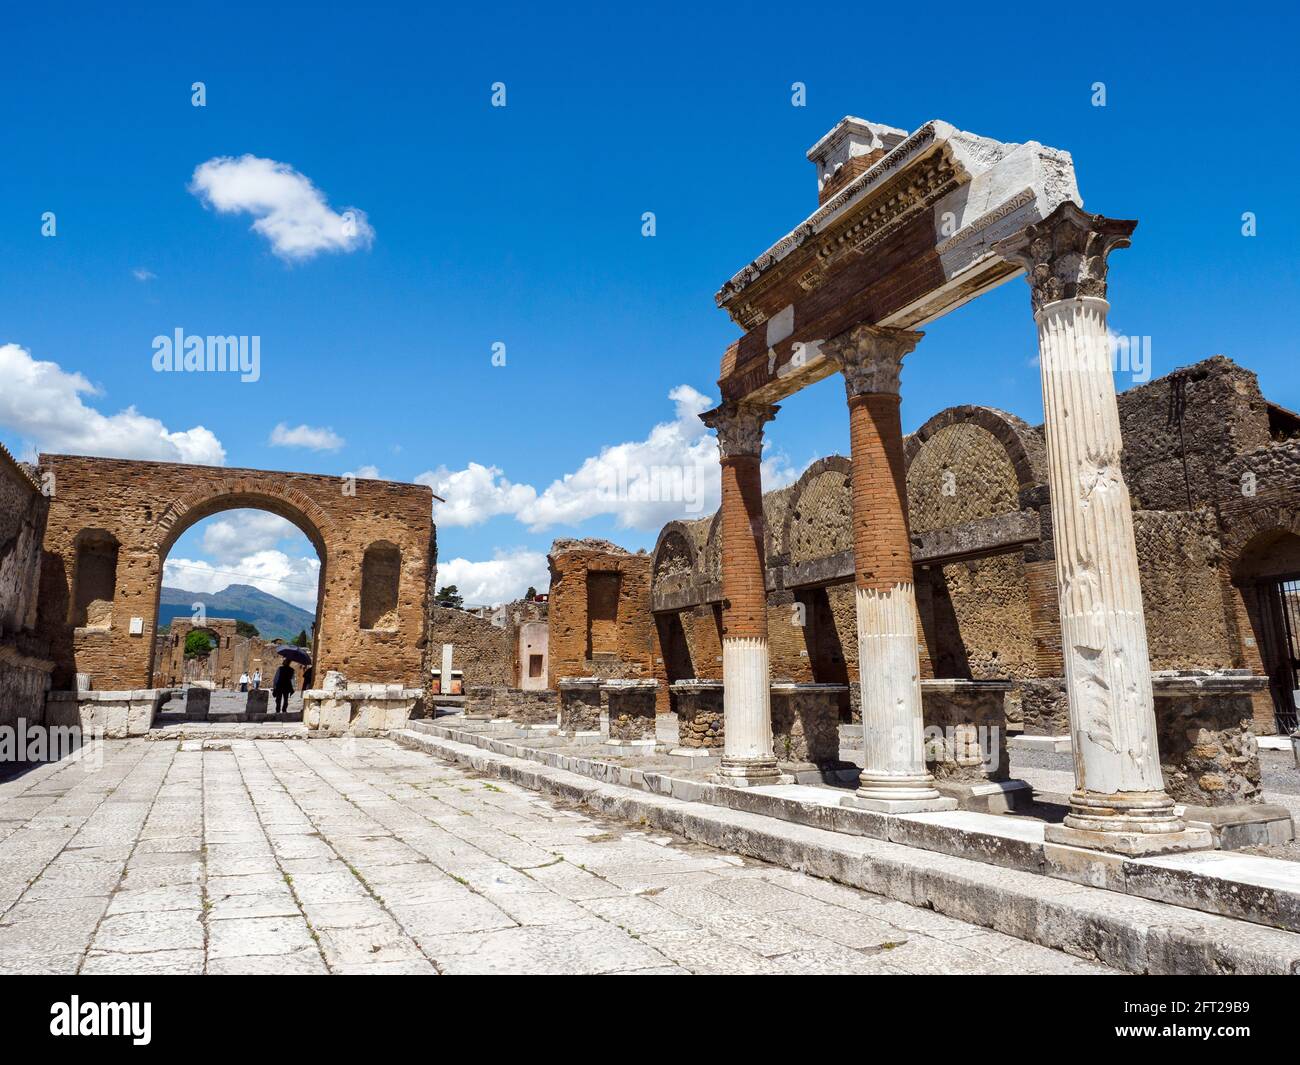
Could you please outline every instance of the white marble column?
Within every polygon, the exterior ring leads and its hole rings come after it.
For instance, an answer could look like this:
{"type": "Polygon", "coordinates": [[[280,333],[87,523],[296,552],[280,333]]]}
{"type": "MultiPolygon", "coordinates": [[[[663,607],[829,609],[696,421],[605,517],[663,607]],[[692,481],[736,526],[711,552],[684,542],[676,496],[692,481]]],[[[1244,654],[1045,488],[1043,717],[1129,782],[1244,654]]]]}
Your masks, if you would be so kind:
{"type": "Polygon", "coordinates": [[[1107,324],[1106,278],[1108,252],[1127,245],[1136,223],[1087,214],[1068,200],[1041,222],[997,245],[998,253],[1026,268],[1038,330],[1049,481],[1060,605],[1062,645],[1070,715],[1076,786],[1064,824],[1047,826],[1048,840],[1135,855],[1208,846],[1208,833],[1186,830],[1162,784],[1149,656],[1129,493],[1121,469],[1122,443],[1107,324]]]}
{"type": "Polygon", "coordinates": [[[722,485],[720,515],[724,702],[724,744],[718,780],[736,786],[770,784],[780,781],[773,745],[770,708],[770,681],[762,489],[760,468],[763,426],[779,409],[772,405],[731,401],[701,415],[701,419],[718,433],[722,485]]]}
{"type": "Polygon", "coordinates": [[[919,637],[907,508],[905,464],[900,412],[900,377],[903,359],[922,338],[918,332],[862,324],[823,343],[822,351],[839,365],[844,376],[850,421],[852,476],[851,502],[859,674],[865,763],[855,795],[845,800],[848,804],[893,813],[955,808],[956,800],[940,796],[925,765],[918,643],[919,637]]]}

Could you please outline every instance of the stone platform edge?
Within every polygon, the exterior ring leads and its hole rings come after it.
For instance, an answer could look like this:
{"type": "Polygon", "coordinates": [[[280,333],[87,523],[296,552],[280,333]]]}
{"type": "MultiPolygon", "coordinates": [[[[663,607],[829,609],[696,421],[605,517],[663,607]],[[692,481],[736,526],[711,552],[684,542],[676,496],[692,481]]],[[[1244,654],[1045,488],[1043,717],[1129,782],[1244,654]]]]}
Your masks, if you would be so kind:
{"type": "Polygon", "coordinates": [[[1105,891],[1112,900],[1139,898],[1288,932],[1300,934],[1300,863],[1220,851],[1206,851],[1152,858],[1131,858],[1044,841],[1042,821],[961,811],[926,814],[887,814],[840,805],[832,791],[822,803],[769,792],[773,789],[731,788],[515,742],[508,734],[474,731],[422,719],[410,722],[407,732],[393,734],[398,741],[412,733],[444,739],[576,774],[606,784],[781,820],[841,835],[869,838],[1041,877],[1051,890],[1060,890],[1062,881],[1105,891]]]}
{"type": "Polygon", "coordinates": [[[1300,934],[1078,884],[1064,883],[1033,874],[873,838],[796,824],[764,815],[597,781],[581,774],[431,734],[428,730],[407,729],[392,735],[399,744],[563,801],[582,805],[602,815],[675,833],[691,840],[843,884],[1134,973],[1212,975],[1223,974],[1300,975],[1300,934]]]}

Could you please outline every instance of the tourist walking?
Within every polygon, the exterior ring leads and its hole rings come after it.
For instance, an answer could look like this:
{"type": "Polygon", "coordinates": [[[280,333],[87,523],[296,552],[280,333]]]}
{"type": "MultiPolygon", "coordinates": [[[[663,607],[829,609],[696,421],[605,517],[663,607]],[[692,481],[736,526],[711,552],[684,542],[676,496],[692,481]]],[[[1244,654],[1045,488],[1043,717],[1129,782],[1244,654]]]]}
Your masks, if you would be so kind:
{"type": "Polygon", "coordinates": [[[273,679],[273,686],[272,690],[275,700],[275,713],[287,713],[289,696],[294,692],[293,673],[293,667],[286,661],[276,669],[273,679]]]}
{"type": "Polygon", "coordinates": [[[261,676],[260,667],[254,671],[252,680],[253,690],[259,690],[260,688],[262,678],[261,676]]]}
{"type": "Polygon", "coordinates": [[[240,692],[247,692],[248,690],[250,679],[248,674],[245,672],[241,674],[239,681],[239,688],[240,692]]]}

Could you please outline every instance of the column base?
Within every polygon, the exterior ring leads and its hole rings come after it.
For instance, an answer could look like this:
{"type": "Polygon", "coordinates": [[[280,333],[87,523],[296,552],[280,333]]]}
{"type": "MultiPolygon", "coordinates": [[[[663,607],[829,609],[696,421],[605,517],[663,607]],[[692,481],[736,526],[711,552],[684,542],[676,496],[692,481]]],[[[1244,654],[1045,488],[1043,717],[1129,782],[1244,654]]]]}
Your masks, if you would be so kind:
{"type": "Polygon", "coordinates": [[[1164,791],[1101,793],[1077,789],[1069,798],[1069,812],[1064,819],[1064,825],[1072,830],[1102,834],[1162,835],[1177,834],[1185,830],[1184,821],[1178,817],[1173,799],[1164,791]]]}
{"type": "Polygon", "coordinates": [[[1048,824],[1044,830],[1045,842],[1117,854],[1127,857],[1148,857],[1157,855],[1213,848],[1213,836],[1208,830],[1187,828],[1172,832],[1154,832],[1100,831],[1074,828],[1066,824],[1048,824]]]}
{"type": "Polygon", "coordinates": [[[653,738],[635,739],[624,739],[615,738],[604,741],[606,746],[617,748],[629,748],[652,749],[657,745],[657,740],[653,738]]]}
{"type": "Polygon", "coordinates": [[[957,799],[937,796],[925,799],[891,799],[863,796],[860,792],[842,798],[839,805],[888,814],[900,814],[948,811],[959,809],[957,799]]]}
{"type": "Polygon", "coordinates": [[[927,772],[910,772],[886,773],[864,770],[859,774],[857,797],[866,800],[897,801],[927,801],[942,798],[935,786],[934,776],[927,772]]]}
{"type": "Polygon", "coordinates": [[[728,758],[724,755],[716,776],[717,783],[735,787],[748,787],[770,785],[785,783],[787,779],[779,772],[775,760],[756,760],[728,758]]]}
{"type": "Polygon", "coordinates": [[[578,741],[590,740],[597,741],[602,740],[603,734],[600,730],[565,730],[561,729],[556,734],[563,738],[578,741]]]}

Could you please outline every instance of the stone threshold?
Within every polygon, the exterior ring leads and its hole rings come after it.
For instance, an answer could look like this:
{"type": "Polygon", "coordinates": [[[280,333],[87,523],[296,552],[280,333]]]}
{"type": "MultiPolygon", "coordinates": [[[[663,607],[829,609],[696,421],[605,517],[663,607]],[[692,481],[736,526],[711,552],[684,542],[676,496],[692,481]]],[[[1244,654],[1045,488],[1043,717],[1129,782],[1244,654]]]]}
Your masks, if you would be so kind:
{"type": "MultiPolygon", "coordinates": [[[[749,857],[831,880],[1134,973],[1198,975],[1243,974],[1300,974],[1300,934],[1080,883],[1067,883],[1011,867],[995,867],[972,856],[955,856],[885,839],[779,819],[772,816],[656,792],[592,779],[589,775],[490,749],[515,746],[496,739],[482,744],[445,737],[424,723],[392,734],[397,743],[563,801],[582,804],[609,818],[642,824],[749,857]]],[[[898,816],[887,820],[927,825],[958,814],[898,816]]],[[[775,786],[773,798],[798,785],[775,786]]],[[[821,805],[820,810],[832,815],[843,808],[821,805]]],[[[1164,857],[1145,864],[1170,865],[1164,857]]],[[[626,768],[596,762],[609,770],[626,768]]]]}
{"type": "Polygon", "coordinates": [[[1066,882],[1106,891],[1110,897],[1138,898],[1300,934],[1300,862],[1214,850],[1136,859],[1045,841],[1045,822],[1030,817],[958,811],[908,814],[887,814],[840,805],[846,789],[793,784],[738,788],[613,763],[529,742],[519,742],[517,735],[417,720],[393,737],[426,736],[479,748],[503,757],[526,760],[603,783],[691,803],[698,803],[771,818],[844,836],[869,838],[1033,875],[1055,883],[1066,882]]]}

